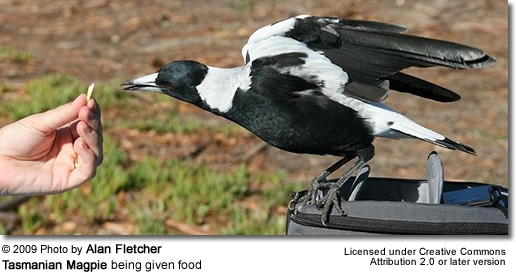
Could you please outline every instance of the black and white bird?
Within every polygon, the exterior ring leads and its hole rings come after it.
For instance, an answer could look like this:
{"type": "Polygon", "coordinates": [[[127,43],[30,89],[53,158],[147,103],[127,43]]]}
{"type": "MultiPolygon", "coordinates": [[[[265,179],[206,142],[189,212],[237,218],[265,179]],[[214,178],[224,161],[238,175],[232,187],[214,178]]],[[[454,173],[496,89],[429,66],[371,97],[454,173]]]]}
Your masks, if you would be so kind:
{"type": "Polygon", "coordinates": [[[343,214],[337,195],[338,188],[356,171],[374,156],[373,138],[377,137],[394,138],[416,138],[446,148],[475,154],[474,149],[444,136],[420,125],[382,103],[391,89],[442,102],[458,101],[461,97],[455,92],[401,72],[404,68],[441,66],[457,69],[481,68],[491,65],[496,61],[481,50],[454,43],[404,34],[405,27],[385,23],[300,15],[261,28],[252,34],[242,50],[245,65],[234,68],[216,68],[191,60],[170,62],[155,73],[124,82],[125,90],[137,90],[159,92],[187,102],[237,123],[273,146],[289,152],[339,156],[343,157],[312,181],[306,203],[312,202],[325,209],[327,214],[333,205],[343,214]],[[331,185],[326,198],[316,199],[317,190],[328,185],[321,182],[331,173],[355,157],[359,157],[337,183],[331,185]]]}

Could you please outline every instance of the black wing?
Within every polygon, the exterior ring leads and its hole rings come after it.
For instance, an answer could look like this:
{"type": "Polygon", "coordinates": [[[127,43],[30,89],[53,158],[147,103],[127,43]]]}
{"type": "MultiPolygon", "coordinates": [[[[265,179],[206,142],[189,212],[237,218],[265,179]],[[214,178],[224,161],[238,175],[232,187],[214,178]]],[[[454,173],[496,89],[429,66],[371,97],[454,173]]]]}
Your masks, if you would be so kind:
{"type": "Polygon", "coordinates": [[[389,89],[408,93],[443,102],[449,102],[459,100],[460,96],[454,92],[426,81],[400,72],[407,67],[421,67],[442,66],[457,69],[481,68],[494,64],[495,60],[479,49],[455,43],[404,34],[406,28],[394,25],[378,22],[361,21],[322,17],[305,17],[296,19],[295,27],[284,34],[286,36],[305,43],[313,50],[321,51],[335,64],[341,67],[350,77],[350,83],[346,85],[345,92],[350,95],[363,99],[373,101],[380,101],[385,98],[389,89]]]}

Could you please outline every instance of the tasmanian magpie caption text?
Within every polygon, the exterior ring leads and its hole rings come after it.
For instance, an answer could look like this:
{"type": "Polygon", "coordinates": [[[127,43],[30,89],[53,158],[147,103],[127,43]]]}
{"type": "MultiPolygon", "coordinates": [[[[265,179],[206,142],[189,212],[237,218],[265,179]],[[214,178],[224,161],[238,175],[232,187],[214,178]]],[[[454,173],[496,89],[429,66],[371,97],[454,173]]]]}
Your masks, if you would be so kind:
{"type": "Polygon", "coordinates": [[[506,249],[467,248],[469,247],[451,248],[442,247],[440,248],[420,247],[416,248],[387,248],[375,249],[344,247],[344,256],[352,258],[360,258],[371,266],[505,266],[507,254],[506,249]]]}
{"type": "Polygon", "coordinates": [[[122,271],[144,271],[148,272],[153,271],[180,270],[202,270],[202,260],[198,259],[183,259],[163,254],[163,246],[150,245],[145,243],[133,243],[129,244],[123,243],[116,243],[105,245],[92,243],[87,245],[74,245],[24,244],[2,245],[2,255],[0,266],[2,271],[33,270],[55,270],[59,271],[64,270],[73,270],[89,272],[92,271],[111,271],[115,270],[122,271]],[[44,259],[35,257],[44,254],[44,259]],[[24,254],[23,258],[19,257],[24,254]]]}

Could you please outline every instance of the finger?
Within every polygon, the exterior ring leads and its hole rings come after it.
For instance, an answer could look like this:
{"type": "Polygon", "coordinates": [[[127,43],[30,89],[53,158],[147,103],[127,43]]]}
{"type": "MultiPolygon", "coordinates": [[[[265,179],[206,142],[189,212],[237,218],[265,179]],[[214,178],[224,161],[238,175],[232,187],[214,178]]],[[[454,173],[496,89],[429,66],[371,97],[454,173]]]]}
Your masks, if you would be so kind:
{"type": "Polygon", "coordinates": [[[101,110],[96,101],[94,97],[87,102],[87,107],[91,109],[99,116],[101,116],[101,110]]]}
{"type": "Polygon", "coordinates": [[[60,106],[42,113],[32,115],[26,118],[26,121],[30,122],[32,127],[43,132],[48,133],[53,131],[77,119],[78,114],[80,109],[85,105],[85,95],[81,94],[72,102],[60,106]]]}
{"type": "Polygon", "coordinates": [[[92,129],[96,131],[100,134],[102,134],[101,114],[100,109],[96,103],[92,98],[88,103],[86,107],[82,107],[79,112],[79,120],[81,120],[87,123],[92,129]]]}
{"type": "Polygon", "coordinates": [[[99,164],[102,162],[103,156],[103,146],[102,144],[103,140],[102,136],[101,129],[97,131],[93,130],[85,121],[81,121],[77,123],[77,132],[79,136],[78,140],[81,139],[87,146],[96,156],[96,163],[99,164]]]}
{"type": "Polygon", "coordinates": [[[72,139],[76,139],[80,137],[77,131],[77,125],[80,121],[78,120],[73,121],[75,122],[70,123],[70,128],[69,130],[72,136],[72,139]]]}
{"type": "Polygon", "coordinates": [[[94,99],[90,99],[88,102],[86,107],[81,108],[79,115],[79,122],[76,129],[80,137],[82,137],[86,143],[93,151],[97,156],[101,163],[103,156],[102,141],[103,143],[103,131],[101,119],[101,113],[100,108],[94,99]]]}
{"type": "Polygon", "coordinates": [[[74,148],[76,151],[78,156],[77,160],[78,160],[76,168],[71,172],[69,181],[71,187],[75,187],[93,178],[96,174],[96,170],[98,165],[96,155],[88,146],[82,138],[79,138],[74,144],[74,148]]]}

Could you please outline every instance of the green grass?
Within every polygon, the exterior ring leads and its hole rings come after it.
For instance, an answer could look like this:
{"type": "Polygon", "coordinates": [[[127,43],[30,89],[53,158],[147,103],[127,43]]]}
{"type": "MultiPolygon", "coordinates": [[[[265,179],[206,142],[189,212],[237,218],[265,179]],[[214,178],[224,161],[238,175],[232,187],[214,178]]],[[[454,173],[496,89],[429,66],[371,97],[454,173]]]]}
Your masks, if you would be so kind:
{"type": "MultiPolygon", "coordinates": [[[[30,114],[41,112],[72,101],[77,96],[81,93],[86,93],[88,85],[71,76],[59,74],[51,74],[32,80],[24,86],[24,94],[17,97],[15,101],[10,101],[10,103],[5,103],[0,109],[0,114],[6,115],[12,120],[17,120],[30,114]]],[[[103,94],[97,98],[100,104],[113,106],[124,102],[124,96],[118,92],[114,92],[117,88],[114,82],[106,84],[98,84],[95,88],[95,93],[103,94]]],[[[10,88],[8,83],[3,83],[4,87],[0,88],[4,92],[15,91],[10,88]]]]}
{"type": "Polygon", "coordinates": [[[256,1],[254,0],[232,0],[231,2],[230,0],[229,7],[232,9],[238,12],[248,11],[251,12],[255,9],[256,5],[256,1]]]}
{"type": "Polygon", "coordinates": [[[33,58],[33,54],[31,52],[27,51],[20,51],[14,50],[9,47],[4,46],[0,45],[0,60],[5,59],[17,62],[21,62],[24,63],[29,61],[33,58]]]}
{"type": "MultiPolygon", "coordinates": [[[[193,134],[201,130],[216,133],[247,133],[230,124],[209,127],[193,117],[180,116],[173,98],[162,103],[159,96],[149,96],[150,101],[143,102],[121,90],[116,81],[96,84],[94,96],[102,108],[104,131],[104,161],[93,180],[62,194],[33,198],[19,207],[20,222],[12,233],[25,234],[44,233],[68,222],[74,222],[77,228],[58,231],[54,234],[73,234],[77,232],[84,233],[84,228],[93,230],[101,228],[104,222],[113,222],[132,226],[132,234],[179,234],[164,223],[170,220],[194,226],[207,226],[211,231],[221,234],[250,235],[284,234],[285,220],[284,208],[288,202],[290,192],[301,189],[299,185],[284,183],[284,174],[280,172],[250,172],[244,163],[221,171],[193,160],[182,160],[172,157],[167,158],[145,155],[132,159],[131,149],[122,148],[122,142],[128,130],[153,131],[157,134],[193,134]]],[[[89,83],[64,75],[49,75],[35,79],[24,86],[23,95],[9,96],[12,101],[6,101],[0,110],[0,114],[12,121],[69,102],[79,94],[85,92],[89,83]]],[[[3,92],[15,92],[12,88],[5,87],[3,92]]],[[[0,233],[7,233],[2,225],[0,233]]]]}
{"type": "Polygon", "coordinates": [[[196,165],[191,163],[175,160],[160,162],[152,157],[134,166],[130,173],[134,188],[139,188],[141,193],[136,196],[135,205],[130,208],[136,216],[136,234],[161,234],[163,222],[168,218],[192,225],[203,225],[213,221],[223,221],[219,218],[229,218],[223,225],[214,226],[215,229],[220,228],[219,232],[227,234],[280,234],[284,227],[282,215],[274,214],[274,209],[288,201],[284,196],[268,200],[263,199],[263,191],[253,192],[252,188],[259,188],[265,183],[272,183],[278,186],[273,189],[289,193],[289,186],[281,186],[280,182],[282,175],[278,173],[262,173],[255,177],[251,176],[244,164],[229,172],[221,172],[205,165],[196,165]],[[248,204],[253,204],[260,207],[261,212],[252,211],[248,204]],[[279,226],[273,226],[270,222],[280,222],[279,226]],[[151,168],[154,173],[149,173],[151,168]]]}

